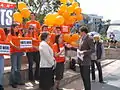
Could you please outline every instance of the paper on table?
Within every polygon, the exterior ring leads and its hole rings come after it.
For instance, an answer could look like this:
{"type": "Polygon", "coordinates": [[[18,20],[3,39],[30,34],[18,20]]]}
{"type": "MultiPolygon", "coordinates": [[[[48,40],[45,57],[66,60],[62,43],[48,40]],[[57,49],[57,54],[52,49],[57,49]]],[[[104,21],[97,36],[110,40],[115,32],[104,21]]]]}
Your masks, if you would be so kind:
{"type": "Polygon", "coordinates": [[[83,51],[80,51],[78,48],[77,51],[77,57],[81,60],[83,61],[83,57],[84,57],[83,51]]]}

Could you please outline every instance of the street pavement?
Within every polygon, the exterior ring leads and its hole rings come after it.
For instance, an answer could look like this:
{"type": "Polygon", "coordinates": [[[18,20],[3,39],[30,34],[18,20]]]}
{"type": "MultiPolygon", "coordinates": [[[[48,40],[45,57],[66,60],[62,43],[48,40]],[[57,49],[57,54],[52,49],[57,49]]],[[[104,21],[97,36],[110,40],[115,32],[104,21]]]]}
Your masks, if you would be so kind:
{"type": "MultiPolygon", "coordinates": [[[[120,90],[120,60],[113,60],[115,61],[111,63],[106,66],[103,67],[103,69],[104,81],[107,83],[103,84],[99,83],[98,80],[98,79],[94,82],[91,83],[92,89],[90,90],[120,90]]],[[[82,80],[80,79],[77,80],[69,84],[64,87],[64,90],[82,90],[84,88],[82,82],[82,80]]],[[[96,70],[96,74],[98,78],[97,72],[96,70]]]]}
{"type": "MultiPolygon", "coordinates": [[[[92,89],[90,90],[120,90],[120,88],[118,87],[113,86],[115,85],[110,85],[106,83],[107,84],[102,84],[98,82],[92,82],[91,87],[92,89]]],[[[84,88],[81,80],[77,80],[69,84],[64,87],[64,90],[82,90],[84,88]]]]}
{"type": "MultiPolygon", "coordinates": [[[[98,82],[98,79],[96,79],[96,81],[91,83],[92,89],[90,90],[120,90],[120,60],[114,60],[116,59],[112,60],[114,59],[110,60],[109,59],[107,60],[102,61],[103,66],[102,70],[103,70],[104,81],[107,83],[103,84],[102,84],[98,82]],[[108,62],[107,63],[107,64],[104,63],[108,62]]],[[[74,81],[69,84],[62,87],[64,90],[82,90],[84,87],[82,81],[82,79],[80,78],[74,81]]],[[[34,86],[28,85],[24,85],[26,86],[20,86],[16,89],[13,89],[13,88],[9,86],[4,89],[6,90],[40,90],[35,88],[38,88],[38,85],[34,86]]],[[[97,70],[96,72],[96,78],[98,77],[97,70]]]]}

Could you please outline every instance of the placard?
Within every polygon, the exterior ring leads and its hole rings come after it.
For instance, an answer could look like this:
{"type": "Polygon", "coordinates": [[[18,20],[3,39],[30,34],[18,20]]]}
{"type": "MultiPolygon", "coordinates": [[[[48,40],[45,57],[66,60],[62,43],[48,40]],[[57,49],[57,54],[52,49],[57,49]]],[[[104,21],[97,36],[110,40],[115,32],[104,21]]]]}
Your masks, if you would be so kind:
{"type": "Polygon", "coordinates": [[[10,3],[0,2],[0,27],[10,27],[12,23],[12,18],[13,20],[12,16],[14,11],[14,9],[16,6],[16,4],[12,3],[10,3]]]}
{"type": "Polygon", "coordinates": [[[32,40],[20,40],[20,48],[32,48],[32,40]]]}
{"type": "Polygon", "coordinates": [[[0,54],[5,55],[11,54],[10,53],[10,45],[2,44],[0,44],[0,54]]]}

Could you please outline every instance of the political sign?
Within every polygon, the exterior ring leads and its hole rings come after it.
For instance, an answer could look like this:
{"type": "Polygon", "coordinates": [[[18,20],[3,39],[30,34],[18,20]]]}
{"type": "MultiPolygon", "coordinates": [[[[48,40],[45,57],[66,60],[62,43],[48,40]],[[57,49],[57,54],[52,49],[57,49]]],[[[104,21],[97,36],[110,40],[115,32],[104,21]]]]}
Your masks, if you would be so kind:
{"type": "Polygon", "coordinates": [[[12,3],[0,2],[0,27],[10,27],[12,23],[12,17],[14,10],[14,9],[16,6],[16,4],[12,3]]]}

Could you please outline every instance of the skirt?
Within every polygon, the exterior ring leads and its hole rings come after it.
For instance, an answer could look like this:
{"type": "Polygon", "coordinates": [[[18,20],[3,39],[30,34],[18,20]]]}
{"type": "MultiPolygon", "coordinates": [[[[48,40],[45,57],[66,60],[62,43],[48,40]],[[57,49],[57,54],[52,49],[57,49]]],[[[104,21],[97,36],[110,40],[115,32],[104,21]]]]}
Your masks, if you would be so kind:
{"type": "Polygon", "coordinates": [[[53,72],[52,68],[40,68],[40,88],[43,90],[50,90],[50,88],[54,86],[54,70],[53,72]]]}
{"type": "Polygon", "coordinates": [[[56,64],[55,73],[55,80],[59,80],[63,79],[64,69],[64,62],[61,62],[56,64]]]}

